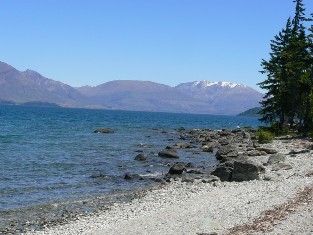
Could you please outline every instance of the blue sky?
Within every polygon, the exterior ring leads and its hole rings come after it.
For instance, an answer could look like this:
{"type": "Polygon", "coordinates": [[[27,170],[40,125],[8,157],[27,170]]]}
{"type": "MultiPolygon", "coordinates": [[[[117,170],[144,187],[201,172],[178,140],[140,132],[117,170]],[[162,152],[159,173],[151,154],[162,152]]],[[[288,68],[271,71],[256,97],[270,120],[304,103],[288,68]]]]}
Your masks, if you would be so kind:
{"type": "MultiPolygon", "coordinates": [[[[265,79],[264,75],[259,74],[261,58],[268,58],[270,41],[285,24],[288,17],[294,15],[294,3],[290,0],[100,0],[0,0],[0,11],[1,32],[0,41],[0,60],[9,64],[20,70],[33,69],[47,77],[73,86],[96,85],[113,80],[148,80],[174,86],[180,83],[198,80],[223,81],[242,83],[258,89],[257,83],[265,79]]],[[[308,13],[313,13],[313,3],[309,0],[304,0],[308,13]]]]}

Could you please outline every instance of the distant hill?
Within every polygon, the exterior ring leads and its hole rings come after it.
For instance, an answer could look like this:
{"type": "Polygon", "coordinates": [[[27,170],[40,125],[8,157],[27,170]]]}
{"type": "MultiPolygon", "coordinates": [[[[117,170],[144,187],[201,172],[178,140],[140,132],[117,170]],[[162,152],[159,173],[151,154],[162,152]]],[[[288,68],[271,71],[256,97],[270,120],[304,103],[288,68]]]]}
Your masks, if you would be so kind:
{"type": "Polygon", "coordinates": [[[145,111],[174,112],[195,113],[206,113],[215,112],[212,108],[202,101],[193,98],[169,86],[148,81],[117,80],[109,82],[93,87],[87,86],[76,89],[86,96],[94,103],[110,109],[132,110],[145,111]]]}
{"type": "Polygon", "coordinates": [[[64,107],[74,107],[125,110],[189,113],[216,114],[235,115],[248,109],[258,106],[260,101],[262,100],[263,94],[247,86],[240,84],[225,82],[219,82],[199,81],[187,83],[182,83],[175,87],[171,87],[166,85],[148,81],[139,81],[121,80],[108,82],[94,87],[86,86],[78,88],[74,88],[65,84],[45,77],[33,70],[19,71],[6,63],[0,62],[0,103],[7,104],[46,105],[50,106],[56,105],[64,107]]]}
{"type": "Polygon", "coordinates": [[[235,115],[241,112],[254,107],[258,106],[264,95],[248,86],[241,84],[226,82],[212,82],[204,80],[202,81],[198,81],[187,83],[180,84],[174,88],[180,91],[191,96],[192,97],[203,101],[214,109],[215,113],[222,114],[230,114],[235,115]]]}
{"type": "Polygon", "coordinates": [[[0,105],[15,105],[15,103],[11,101],[5,100],[1,100],[0,98],[0,105]]]}
{"type": "Polygon", "coordinates": [[[11,66],[5,63],[0,62],[0,99],[9,101],[17,103],[22,103],[36,101],[55,103],[71,107],[80,106],[85,99],[82,94],[70,86],[47,78],[32,70],[27,70],[23,72],[17,70],[11,66]]]}
{"type": "Polygon", "coordinates": [[[238,116],[257,116],[255,117],[262,116],[258,113],[263,109],[260,107],[254,107],[256,108],[252,108],[247,110],[243,112],[238,114],[238,116]]]}
{"type": "Polygon", "coordinates": [[[121,80],[117,81],[113,81],[102,84],[95,87],[86,86],[76,89],[95,103],[107,108],[129,110],[157,111],[168,112],[201,113],[210,114],[222,114],[235,115],[243,111],[258,105],[262,98],[263,94],[247,86],[239,84],[224,82],[216,82],[200,81],[180,84],[176,87],[172,87],[165,85],[147,81],[138,81],[121,80]]]}

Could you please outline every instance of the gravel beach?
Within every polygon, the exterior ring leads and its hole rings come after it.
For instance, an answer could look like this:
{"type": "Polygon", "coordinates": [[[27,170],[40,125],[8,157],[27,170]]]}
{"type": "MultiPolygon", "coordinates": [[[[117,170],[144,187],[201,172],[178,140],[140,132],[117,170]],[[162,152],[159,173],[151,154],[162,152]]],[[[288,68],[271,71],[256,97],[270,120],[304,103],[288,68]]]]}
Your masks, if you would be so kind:
{"type": "MultiPolygon", "coordinates": [[[[308,139],[286,138],[274,140],[271,144],[261,145],[265,147],[275,149],[286,156],[284,164],[279,167],[275,165],[265,166],[266,170],[261,176],[259,180],[240,182],[222,182],[218,181],[207,183],[200,179],[193,182],[183,182],[179,179],[168,184],[163,187],[149,191],[142,197],[127,203],[115,203],[110,209],[95,215],[80,218],[67,224],[51,227],[41,231],[31,231],[26,234],[129,234],[313,234],[313,204],[312,200],[313,176],[313,158],[308,147],[312,144],[308,139]]],[[[264,164],[268,161],[269,155],[254,156],[254,160],[264,164]]]]}

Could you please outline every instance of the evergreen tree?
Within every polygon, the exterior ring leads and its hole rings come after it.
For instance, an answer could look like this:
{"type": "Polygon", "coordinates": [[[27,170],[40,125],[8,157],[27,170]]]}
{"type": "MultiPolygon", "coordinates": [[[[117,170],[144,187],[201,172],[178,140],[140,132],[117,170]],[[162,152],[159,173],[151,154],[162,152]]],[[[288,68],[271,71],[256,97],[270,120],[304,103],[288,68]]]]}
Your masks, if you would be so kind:
{"type": "Polygon", "coordinates": [[[260,87],[267,90],[267,92],[261,104],[263,108],[261,121],[274,123],[278,121],[280,128],[287,124],[293,125],[295,118],[307,129],[312,127],[313,109],[312,111],[313,99],[313,95],[312,50],[312,36],[313,30],[311,25],[311,35],[306,35],[306,29],[304,25],[304,21],[310,21],[305,16],[305,9],[302,0],[293,0],[296,4],[295,10],[295,14],[293,19],[288,18],[285,28],[271,41],[271,48],[270,59],[267,61],[263,59],[261,65],[263,69],[260,73],[267,74],[267,79],[263,82],[259,83],[260,87]]]}
{"type": "Polygon", "coordinates": [[[308,20],[305,16],[305,11],[304,6],[301,0],[295,0],[296,6],[295,11],[295,15],[292,22],[292,31],[290,44],[288,49],[289,59],[288,68],[289,72],[288,79],[288,88],[290,96],[290,104],[291,112],[289,113],[290,117],[290,124],[292,125],[295,117],[299,119],[303,123],[306,115],[306,111],[309,107],[308,102],[308,98],[311,92],[312,86],[310,82],[309,75],[310,71],[308,62],[310,58],[310,54],[308,48],[308,40],[303,22],[308,20]]]}
{"type": "Polygon", "coordinates": [[[271,40],[271,46],[272,52],[270,53],[270,57],[269,62],[263,59],[261,65],[263,67],[262,74],[267,74],[267,79],[259,84],[261,88],[268,90],[268,91],[265,95],[264,99],[261,103],[263,109],[260,113],[264,116],[260,120],[268,123],[269,122],[273,123],[278,119],[281,126],[285,122],[285,118],[288,112],[289,106],[285,99],[287,90],[286,89],[286,85],[288,78],[287,73],[286,75],[288,60],[286,50],[290,44],[291,38],[291,22],[290,17],[287,21],[285,29],[284,29],[276,35],[274,40],[271,40]]]}
{"type": "MultiPolygon", "coordinates": [[[[309,84],[307,89],[309,90],[307,95],[306,104],[306,112],[304,116],[305,131],[306,130],[312,130],[313,128],[313,24],[309,29],[309,34],[307,37],[307,46],[309,54],[307,62],[308,77],[307,79],[309,84]]],[[[312,21],[313,15],[313,14],[311,14],[311,18],[306,20],[311,21],[312,21]]]]}

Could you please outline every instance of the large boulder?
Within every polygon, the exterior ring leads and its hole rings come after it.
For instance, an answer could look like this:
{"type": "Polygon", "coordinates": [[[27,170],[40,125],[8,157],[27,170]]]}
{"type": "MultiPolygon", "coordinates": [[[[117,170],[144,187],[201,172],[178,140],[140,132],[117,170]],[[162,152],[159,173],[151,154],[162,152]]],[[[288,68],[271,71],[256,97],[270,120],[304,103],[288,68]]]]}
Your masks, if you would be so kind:
{"type": "Polygon", "coordinates": [[[186,170],[184,165],[181,163],[175,163],[169,170],[169,174],[181,174],[186,170]]]}
{"type": "Polygon", "coordinates": [[[231,181],[241,182],[242,181],[259,180],[259,176],[260,168],[258,164],[250,160],[243,160],[239,161],[234,161],[234,167],[232,173],[231,181]]]}
{"type": "Polygon", "coordinates": [[[164,150],[158,153],[158,157],[159,156],[163,158],[179,158],[177,151],[174,149],[167,149],[165,150],[164,150]]]}
{"type": "Polygon", "coordinates": [[[233,168],[230,166],[224,163],[217,166],[217,168],[210,174],[218,177],[220,177],[218,178],[222,181],[229,181],[231,180],[233,168]]]}
{"type": "Polygon", "coordinates": [[[224,145],[220,147],[216,154],[216,159],[222,161],[226,161],[227,158],[231,158],[238,157],[239,155],[237,147],[233,145],[224,145]]]}
{"type": "Polygon", "coordinates": [[[274,154],[270,156],[267,162],[267,164],[271,165],[274,164],[281,162],[284,162],[286,160],[286,156],[284,154],[278,153],[276,154],[274,154]]]}

